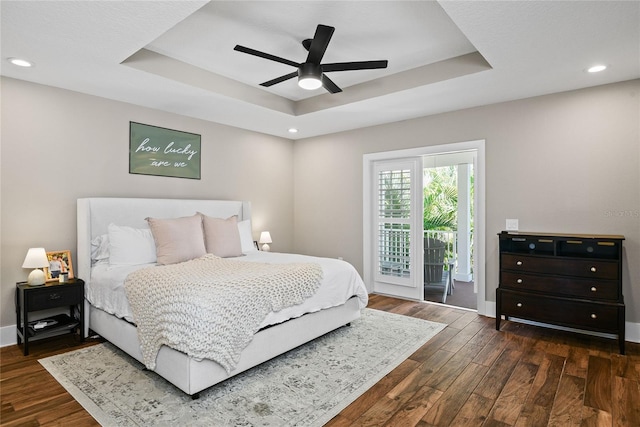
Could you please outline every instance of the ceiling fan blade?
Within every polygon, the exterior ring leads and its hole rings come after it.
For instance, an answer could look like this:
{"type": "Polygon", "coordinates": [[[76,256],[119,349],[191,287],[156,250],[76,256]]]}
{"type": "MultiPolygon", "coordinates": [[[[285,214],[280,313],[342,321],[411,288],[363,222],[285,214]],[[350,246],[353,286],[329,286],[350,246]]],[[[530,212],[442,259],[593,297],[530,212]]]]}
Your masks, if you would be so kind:
{"type": "Polygon", "coordinates": [[[266,82],[260,84],[261,86],[268,87],[285,81],[298,76],[298,71],[296,71],[289,74],[285,75],[279,77],[266,82]]]}
{"type": "Polygon", "coordinates": [[[370,61],[348,62],[338,63],[322,64],[321,68],[323,72],[342,71],[354,70],[375,69],[387,68],[388,62],[387,60],[377,60],[375,61],[370,61]]]}
{"type": "Polygon", "coordinates": [[[323,74],[321,79],[322,81],[323,87],[329,92],[333,94],[337,93],[342,92],[342,89],[336,85],[333,81],[323,74]]]}
{"type": "Polygon", "coordinates": [[[306,62],[310,62],[316,64],[320,64],[321,60],[324,55],[332,36],[336,28],[328,26],[322,25],[318,25],[313,39],[309,48],[309,53],[306,62]]]}
{"type": "Polygon", "coordinates": [[[299,67],[301,63],[298,63],[273,55],[259,51],[246,47],[239,45],[234,46],[234,50],[256,56],[295,67],[299,67]]]}

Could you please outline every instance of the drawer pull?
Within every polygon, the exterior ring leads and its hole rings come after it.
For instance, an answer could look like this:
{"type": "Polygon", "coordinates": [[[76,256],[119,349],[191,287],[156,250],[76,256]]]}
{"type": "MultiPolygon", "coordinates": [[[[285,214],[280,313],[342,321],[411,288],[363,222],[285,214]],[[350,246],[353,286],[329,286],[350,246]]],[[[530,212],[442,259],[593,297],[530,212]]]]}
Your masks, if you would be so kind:
{"type": "Polygon", "coordinates": [[[595,287],[591,287],[591,289],[589,289],[593,292],[596,292],[597,290],[597,288],[595,287]]]}
{"type": "Polygon", "coordinates": [[[515,281],[519,284],[522,284],[523,282],[524,281],[520,278],[519,278],[515,281]]]}
{"type": "Polygon", "coordinates": [[[61,298],[61,295],[57,293],[53,293],[49,295],[49,300],[56,300],[61,298]]]}
{"type": "Polygon", "coordinates": [[[592,266],[590,269],[590,271],[595,273],[597,270],[595,266],[592,266]]]}
{"type": "Polygon", "coordinates": [[[516,265],[521,266],[523,264],[522,261],[518,261],[517,260],[516,265]]]}
{"type": "Polygon", "coordinates": [[[591,317],[592,319],[596,319],[597,317],[598,316],[594,313],[590,315],[592,316],[591,317]]]}
{"type": "Polygon", "coordinates": [[[518,307],[522,307],[523,304],[521,303],[517,303],[516,306],[518,307]]]}

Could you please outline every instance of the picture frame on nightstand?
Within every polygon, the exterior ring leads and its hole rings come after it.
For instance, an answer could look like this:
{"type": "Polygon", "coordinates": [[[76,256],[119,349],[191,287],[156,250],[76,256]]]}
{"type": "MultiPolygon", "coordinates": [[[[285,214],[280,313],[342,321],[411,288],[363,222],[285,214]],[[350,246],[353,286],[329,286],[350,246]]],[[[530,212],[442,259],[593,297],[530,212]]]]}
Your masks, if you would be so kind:
{"type": "Polygon", "coordinates": [[[49,268],[44,268],[47,282],[51,282],[55,281],[64,282],[74,278],[72,258],[70,250],[59,250],[57,251],[50,251],[46,252],[49,263],[49,268]]]}

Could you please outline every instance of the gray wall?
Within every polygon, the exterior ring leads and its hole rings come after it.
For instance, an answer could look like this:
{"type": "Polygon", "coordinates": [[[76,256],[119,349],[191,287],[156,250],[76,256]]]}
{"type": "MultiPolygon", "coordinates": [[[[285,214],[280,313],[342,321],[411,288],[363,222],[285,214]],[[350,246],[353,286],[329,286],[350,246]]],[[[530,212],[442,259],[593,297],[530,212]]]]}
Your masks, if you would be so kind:
{"type": "Polygon", "coordinates": [[[0,326],[15,325],[13,294],[16,281],[26,280],[29,271],[20,268],[29,247],[42,246],[49,250],[71,249],[73,260],[76,256],[76,199],[90,196],[250,200],[254,216],[254,238],[258,239],[260,230],[269,229],[274,241],[272,248],[277,251],[291,251],[293,247],[293,141],[283,139],[77,93],[2,77],[0,185],[1,193],[1,251],[0,326]],[[133,121],[201,134],[202,138],[201,180],[184,179],[128,174],[129,121],[133,121]]]}
{"type": "Polygon", "coordinates": [[[470,109],[305,140],[296,142],[294,149],[295,248],[297,252],[334,257],[341,256],[352,263],[362,272],[363,256],[362,243],[362,162],[363,154],[482,139],[486,139],[486,298],[494,302],[498,268],[497,233],[504,228],[505,218],[519,218],[521,230],[625,235],[624,295],[627,306],[627,321],[640,323],[640,80],[470,109]]]}
{"type": "Polygon", "coordinates": [[[15,281],[24,280],[29,272],[20,268],[28,247],[43,246],[49,250],[70,249],[76,257],[75,199],[92,196],[201,198],[250,200],[254,208],[254,239],[262,229],[271,230],[275,250],[346,258],[362,272],[362,154],[481,139],[486,139],[487,298],[494,301],[497,278],[497,234],[504,226],[504,218],[519,218],[522,230],[625,234],[624,294],[627,305],[627,321],[640,322],[640,80],[460,111],[300,141],[292,141],[50,87],[2,78],[0,185],[1,326],[14,325],[13,292],[15,281]],[[134,121],[202,134],[202,180],[190,180],[128,174],[128,121],[134,121]]]}

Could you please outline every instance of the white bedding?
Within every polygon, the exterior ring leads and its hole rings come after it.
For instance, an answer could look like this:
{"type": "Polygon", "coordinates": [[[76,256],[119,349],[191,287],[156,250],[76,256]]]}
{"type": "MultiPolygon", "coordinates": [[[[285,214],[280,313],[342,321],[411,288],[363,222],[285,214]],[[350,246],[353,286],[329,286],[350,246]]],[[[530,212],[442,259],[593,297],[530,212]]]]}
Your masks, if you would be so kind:
{"type": "MultiPolygon", "coordinates": [[[[244,262],[287,263],[298,262],[314,262],[321,265],[323,272],[323,279],[317,292],[302,304],[286,308],[280,311],[270,313],[263,321],[261,327],[272,325],[313,312],[340,305],[353,296],[358,296],[360,309],[366,307],[368,300],[368,295],[363,282],[356,270],[351,264],[337,259],[314,257],[301,255],[255,251],[240,257],[228,259],[244,262]]],[[[136,270],[155,265],[147,264],[131,266],[112,266],[107,263],[100,263],[92,267],[90,283],[86,291],[86,298],[92,305],[126,320],[135,323],[134,317],[126,297],[124,282],[127,275],[136,270]]]]}

